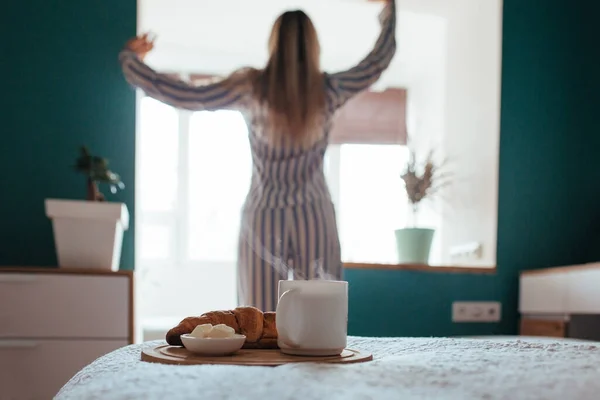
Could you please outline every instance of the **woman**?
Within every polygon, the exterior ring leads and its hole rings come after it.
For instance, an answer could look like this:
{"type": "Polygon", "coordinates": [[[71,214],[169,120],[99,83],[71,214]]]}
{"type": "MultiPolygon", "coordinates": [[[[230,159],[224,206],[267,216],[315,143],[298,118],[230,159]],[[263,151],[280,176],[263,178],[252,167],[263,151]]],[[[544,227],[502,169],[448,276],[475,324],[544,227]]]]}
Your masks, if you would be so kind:
{"type": "Polygon", "coordinates": [[[196,111],[205,110],[234,109],[242,112],[249,127],[249,138],[253,163],[251,186],[242,212],[238,259],[238,301],[240,305],[251,305],[266,311],[275,310],[277,302],[277,287],[279,279],[287,279],[290,270],[296,279],[341,278],[342,265],[335,213],[324,175],[323,163],[334,113],[352,97],[372,85],[389,65],[396,51],[395,33],[396,19],[395,1],[387,1],[380,15],[382,30],[374,48],[358,65],[345,71],[330,74],[320,71],[320,47],[316,31],[309,17],[302,11],[286,11],[275,21],[269,41],[269,61],[263,69],[242,68],[221,81],[198,86],[156,72],[142,62],[144,55],[154,47],[145,35],[129,41],[119,57],[127,81],[150,96],[174,107],[196,111]]]}

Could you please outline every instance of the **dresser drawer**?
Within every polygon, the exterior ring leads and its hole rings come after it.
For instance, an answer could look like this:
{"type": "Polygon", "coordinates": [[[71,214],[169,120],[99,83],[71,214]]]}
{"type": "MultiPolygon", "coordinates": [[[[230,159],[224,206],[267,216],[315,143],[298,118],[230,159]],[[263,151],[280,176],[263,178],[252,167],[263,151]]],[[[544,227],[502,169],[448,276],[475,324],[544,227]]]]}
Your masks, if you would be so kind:
{"type": "Polygon", "coordinates": [[[100,338],[127,339],[130,335],[130,278],[124,275],[109,276],[50,274],[4,273],[0,272],[0,338],[84,338],[89,339],[100,338]]]}
{"type": "Polygon", "coordinates": [[[539,319],[521,318],[520,335],[525,336],[530,336],[553,337],[562,338],[567,337],[567,322],[560,320],[545,320],[539,319]]]}
{"type": "Polygon", "coordinates": [[[81,369],[99,357],[114,350],[127,345],[127,341],[123,340],[88,341],[82,340],[67,341],[63,340],[16,340],[0,339],[0,399],[5,400],[31,400],[52,399],[61,388],[65,384],[81,369]]]}

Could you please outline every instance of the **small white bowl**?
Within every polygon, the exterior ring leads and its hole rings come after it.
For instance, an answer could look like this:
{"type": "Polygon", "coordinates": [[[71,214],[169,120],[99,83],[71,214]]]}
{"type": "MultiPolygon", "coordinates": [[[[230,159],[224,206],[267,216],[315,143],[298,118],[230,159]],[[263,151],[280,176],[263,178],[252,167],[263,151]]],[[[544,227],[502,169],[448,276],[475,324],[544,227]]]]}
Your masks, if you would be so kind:
{"type": "Polygon", "coordinates": [[[189,334],[184,334],[180,337],[185,348],[191,352],[201,355],[210,356],[223,356],[230,355],[241,349],[245,342],[246,336],[238,334],[230,338],[198,338],[194,337],[189,334]]]}

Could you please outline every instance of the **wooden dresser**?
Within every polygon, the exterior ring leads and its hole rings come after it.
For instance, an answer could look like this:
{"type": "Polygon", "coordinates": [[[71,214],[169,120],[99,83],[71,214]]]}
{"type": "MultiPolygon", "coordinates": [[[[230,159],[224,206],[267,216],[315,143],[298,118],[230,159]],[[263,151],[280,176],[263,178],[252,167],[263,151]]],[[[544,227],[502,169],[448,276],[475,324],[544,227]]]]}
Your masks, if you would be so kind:
{"type": "Polygon", "coordinates": [[[0,267],[0,399],[7,400],[51,399],[66,382],[82,368],[99,357],[120,347],[132,344],[134,339],[133,272],[127,271],[119,272],[55,268],[12,268],[0,267]]]}
{"type": "Polygon", "coordinates": [[[520,334],[528,336],[563,337],[600,341],[600,263],[589,264],[525,271],[521,273],[520,280],[519,311],[521,315],[520,334]]]}

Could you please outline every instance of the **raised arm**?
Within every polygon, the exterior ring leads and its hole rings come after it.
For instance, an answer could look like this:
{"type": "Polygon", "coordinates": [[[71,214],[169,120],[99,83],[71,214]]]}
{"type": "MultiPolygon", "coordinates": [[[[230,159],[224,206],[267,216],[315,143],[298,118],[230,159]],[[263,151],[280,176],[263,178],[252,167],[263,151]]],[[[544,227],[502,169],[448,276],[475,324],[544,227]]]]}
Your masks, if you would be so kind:
{"type": "Polygon", "coordinates": [[[330,93],[334,107],[338,108],[345,104],[353,96],[368,88],[378,80],[382,73],[390,64],[396,52],[396,9],[395,0],[388,0],[380,14],[379,19],[381,26],[381,32],[372,51],[359,63],[348,70],[335,73],[328,75],[328,82],[330,93]]]}
{"type": "Polygon", "coordinates": [[[244,104],[249,93],[249,75],[243,71],[237,71],[225,79],[213,83],[202,85],[195,85],[173,78],[169,75],[158,73],[140,60],[135,52],[125,48],[119,55],[119,60],[126,80],[132,85],[142,90],[149,96],[176,108],[198,111],[206,110],[210,111],[222,109],[240,109],[244,104]]]}

